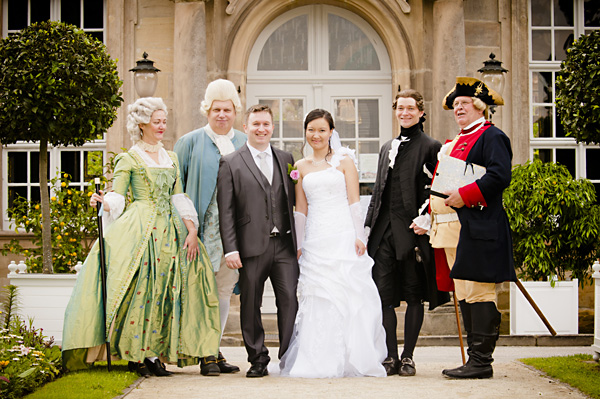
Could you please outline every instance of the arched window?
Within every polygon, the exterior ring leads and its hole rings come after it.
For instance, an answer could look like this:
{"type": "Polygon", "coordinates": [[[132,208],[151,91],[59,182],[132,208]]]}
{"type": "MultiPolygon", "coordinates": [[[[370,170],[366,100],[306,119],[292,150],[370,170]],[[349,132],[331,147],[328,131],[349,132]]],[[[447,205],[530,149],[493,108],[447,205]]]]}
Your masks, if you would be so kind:
{"type": "Polygon", "coordinates": [[[303,118],[306,113],[315,108],[324,108],[332,113],[343,145],[356,149],[359,160],[360,177],[364,194],[368,192],[367,183],[372,183],[375,178],[377,159],[380,145],[392,136],[392,104],[391,70],[389,56],[379,37],[367,22],[349,11],[329,6],[316,5],[297,8],[280,16],[265,28],[256,41],[249,57],[247,85],[247,104],[264,103],[270,105],[274,113],[275,128],[272,144],[293,153],[296,160],[303,157],[300,151],[303,140],[303,118]]]}

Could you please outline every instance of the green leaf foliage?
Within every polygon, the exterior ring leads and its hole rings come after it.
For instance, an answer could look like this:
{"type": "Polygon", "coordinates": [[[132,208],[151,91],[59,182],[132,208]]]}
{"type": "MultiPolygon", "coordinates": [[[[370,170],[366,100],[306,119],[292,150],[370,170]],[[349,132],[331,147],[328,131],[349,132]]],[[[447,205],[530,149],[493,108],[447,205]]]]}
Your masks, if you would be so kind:
{"type": "MultiPolygon", "coordinates": [[[[70,176],[65,173],[60,173],[50,181],[56,189],[54,194],[50,199],[51,240],[53,251],[53,271],[57,273],[69,273],[78,261],[83,261],[89,252],[94,239],[98,236],[96,210],[89,205],[89,199],[93,192],[95,186],[91,183],[84,192],[70,186],[70,176]]],[[[26,248],[21,245],[20,239],[14,238],[0,250],[3,255],[10,253],[17,254],[24,257],[29,272],[41,273],[43,264],[42,257],[43,252],[42,243],[42,213],[40,203],[32,202],[22,197],[17,197],[12,207],[7,209],[7,214],[16,227],[16,232],[34,233],[31,238],[34,248],[26,248]]]]}
{"type": "Polygon", "coordinates": [[[588,34],[581,36],[567,51],[567,56],[561,65],[561,69],[556,78],[556,105],[561,122],[567,135],[576,138],[577,142],[582,142],[590,144],[600,143],[600,30],[595,30],[588,34]]]}
{"type": "Polygon", "coordinates": [[[586,179],[573,179],[565,165],[553,163],[544,163],[538,160],[513,167],[511,184],[503,193],[503,203],[509,219],[512,232],[515,263],[520,270],[519,277],[534,281],[545,280],[550,276],[557,276],[564,280],[566,272],[571,272],[571,278],[578,278],[582,285],[591,281],[591,266],[600,253],[600,206],[596,204],[596,192],[591,182],[586,179]]]}
{"type": "Polygon", "coordinates": [[[4,38],[0,43],[0,141],[4,144],[11,144],[19,140],[34,141],[46,139],[51,145],[81,145],[96,138],[110,127],[116,118],[118,108],[122,102],[120,89],[122,82],[118,76],[116,63],[107,53],[104,44],[72,25],[54,21],[46,21],[33,24],[17,33],[4,38]]]}

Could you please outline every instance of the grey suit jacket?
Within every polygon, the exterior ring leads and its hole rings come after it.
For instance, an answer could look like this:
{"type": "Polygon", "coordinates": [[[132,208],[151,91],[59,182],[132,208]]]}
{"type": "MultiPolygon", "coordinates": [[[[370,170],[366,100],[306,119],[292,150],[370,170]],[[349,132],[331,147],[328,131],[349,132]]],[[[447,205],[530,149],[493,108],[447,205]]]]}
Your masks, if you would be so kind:
{"type": "MultiPolygon", "coordinates": [[[[271,227],[266,188],[263,181],[262,174],[255,162],[247,145],[243,145],[239,150],[221,158],[220,163],[217,182],[217,197],[219,212],[220,233],[225,253],[239,251],[241,258],[257,256],[265,252],[267,248],[271,227]]],[[[296,249],[296,241],[293,214],[295,195],[294,183],[288,175],[288,164],[294,165],[293,156],[289,153],[272,147],[274,159],[274,167],[279,167],[283,179],[294,246],[296,249]]]]}

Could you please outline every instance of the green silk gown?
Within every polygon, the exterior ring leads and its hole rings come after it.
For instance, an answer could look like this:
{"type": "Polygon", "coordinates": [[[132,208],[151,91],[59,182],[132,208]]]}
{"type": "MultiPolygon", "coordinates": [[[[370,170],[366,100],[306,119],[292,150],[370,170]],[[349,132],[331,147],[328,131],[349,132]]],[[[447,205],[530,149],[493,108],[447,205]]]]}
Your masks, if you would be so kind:
{"type": "Polygon", "coordinates": [[[63,336],[63,365],[70,370],[80,369],[97,360],[105,358],[105,335],[110,331],[111,354],[125,360],[137,362],[157,355],[163,362],[176,363],[180,366],[198,363],[198,358],[218,354],[220,326],[218,294],[211,264],[203,244],[199,240],[200,256],[194,261],[188,263],[183,245],[188,233],[171,200],[171,195],[183,193],[176,153],[168,152],[174,167],[149,167],[135,150],[117,155],[112,191],[125,197],[130,187],[134,198],[122,215],[106,228],[104,236],[107,273],[107,301],[106,322],[103,321],[98,241],[94,244],[80,273],[65,313],[63,336]]]}

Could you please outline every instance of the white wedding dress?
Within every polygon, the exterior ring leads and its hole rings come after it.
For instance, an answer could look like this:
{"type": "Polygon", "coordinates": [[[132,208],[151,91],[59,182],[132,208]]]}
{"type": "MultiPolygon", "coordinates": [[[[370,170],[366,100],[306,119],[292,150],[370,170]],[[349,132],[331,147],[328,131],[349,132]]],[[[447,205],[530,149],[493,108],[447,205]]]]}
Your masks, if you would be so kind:
{"type": "Polygon", "coordinates": [[[323,378],[361,376],[387,376],[381,363],[386,355],[385,334],[382,324],[381,302],[371,272],[373,261],[368,255],[357,256],[355,250],[355,233],[349,207],[344,174],[337,169],[341,158],[348,150],[341,147],[332,158],[328,169],[306,175],[303,180],[303,188],[308,201],[308,210],[302,254],[299,260],[300,272],[298,285],[299,307],[289,348],[280,361],[281,376],[323,378]]]}

